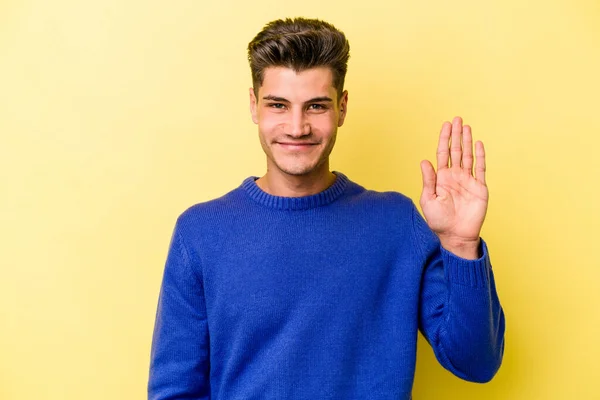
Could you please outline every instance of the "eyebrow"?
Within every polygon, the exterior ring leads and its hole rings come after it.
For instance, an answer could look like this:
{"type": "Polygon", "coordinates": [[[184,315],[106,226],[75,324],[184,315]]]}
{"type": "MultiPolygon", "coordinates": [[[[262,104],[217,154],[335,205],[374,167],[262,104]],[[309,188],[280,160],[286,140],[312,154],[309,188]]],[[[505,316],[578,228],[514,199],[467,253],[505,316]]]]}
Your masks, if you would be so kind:
{"type": "MultiPolygon", "coordinates": [[[[332,102],[334,101],[330,98],[326,96],[319,96],[321,97],[316,97],[309,100],[304,103],[308,103],[323,102],[332,102]]],[[[272,101],[282,102],[286,102],[289,103],[289,100],[285,99],[285,98],[272,95],[268,95],[263,97],[263,100],[272,101]]]]}

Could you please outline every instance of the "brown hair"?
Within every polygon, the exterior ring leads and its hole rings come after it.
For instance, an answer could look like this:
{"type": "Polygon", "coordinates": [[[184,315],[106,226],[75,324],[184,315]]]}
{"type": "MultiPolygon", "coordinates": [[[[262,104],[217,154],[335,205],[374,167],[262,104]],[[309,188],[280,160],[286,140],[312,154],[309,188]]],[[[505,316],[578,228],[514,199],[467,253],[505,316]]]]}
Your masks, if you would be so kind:
{"type": "Polygon", "coordinates": [[[316,67],[330,67],[333,75],[333,86],[337,89],[339,101],[342,94],[349,56],[349,43],[344,34],[329,23],[316,19],[296,18],[292,19],[288,18],[284,20],[279,19],[268,23],[248,45],[248,58],[250,65],[255,95],[258,96],[258,88],[262,85],[264,77],[264,70],[269,67],[285,67],[290,68],[297,72],[316,67]]]}

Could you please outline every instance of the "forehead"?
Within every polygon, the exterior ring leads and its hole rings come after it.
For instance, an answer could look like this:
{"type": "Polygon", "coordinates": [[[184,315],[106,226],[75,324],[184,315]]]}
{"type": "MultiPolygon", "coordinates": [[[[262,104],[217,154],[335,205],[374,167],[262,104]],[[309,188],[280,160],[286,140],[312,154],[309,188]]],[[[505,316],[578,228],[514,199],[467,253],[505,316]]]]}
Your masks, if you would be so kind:
{"type": "Polygon", "coordinates": [[[326,96],[335,99],[337,91],[333,86],[333,75],[331,69],[327,67],[312,68],[298,72],[286,67],[269,67],[264,70],[263,81],[262,85],[259,89],[259,98],[269,95],[283,97],[291,101],[304,101],[315,97],[326,96]]]}

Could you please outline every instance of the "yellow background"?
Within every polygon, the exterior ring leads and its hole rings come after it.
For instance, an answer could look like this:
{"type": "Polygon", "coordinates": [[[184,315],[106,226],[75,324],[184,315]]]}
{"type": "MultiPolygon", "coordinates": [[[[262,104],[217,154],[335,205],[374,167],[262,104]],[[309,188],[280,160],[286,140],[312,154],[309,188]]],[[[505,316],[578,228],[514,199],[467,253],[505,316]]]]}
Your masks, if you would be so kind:
{"type": "Polygon", "coordinates": [[[414,399],[600,399],[599,227],[600,119],[600,4],[597,0],[413,1],[284,1],[1,0],[0,13],[0,399],[145,399],[150,344],[160,281],[170,235],[177,215],[190,205],[222,195],[250,175],[262,175],[265,161],[248,110],[249,69],[246,60],[246,45],[268,20],[288,16],[320,17],[335,24],[348,35],[352,48],[348,74],[349,116],[338,137],[331,166],[363,185],[380,190],[398,190],[418,200],[421,182],[419,160],[434,157],[438,131],[443,121],[459,114],[472,125],[475,136],[486,143],[491,200],[483,236],[489,243],[500,295],[507,315],[507,344],[504,365],[492,383],[481,385],[460,381],[438,366],[426,341],[420,341],[414,399]]]}

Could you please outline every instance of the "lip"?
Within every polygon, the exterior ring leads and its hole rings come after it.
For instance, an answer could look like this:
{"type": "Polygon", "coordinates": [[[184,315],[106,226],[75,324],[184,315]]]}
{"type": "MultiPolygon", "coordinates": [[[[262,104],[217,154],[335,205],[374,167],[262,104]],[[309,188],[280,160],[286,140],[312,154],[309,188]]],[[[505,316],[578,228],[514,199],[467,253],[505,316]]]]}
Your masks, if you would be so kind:
{"type": "Polygon", "coordinates": [[[285,142],[277,142],[277,144],[286,149],[291,150],[305,150],[317,145],[317,143],[309,143],[305,142],[301,143],[285,142]]]}

